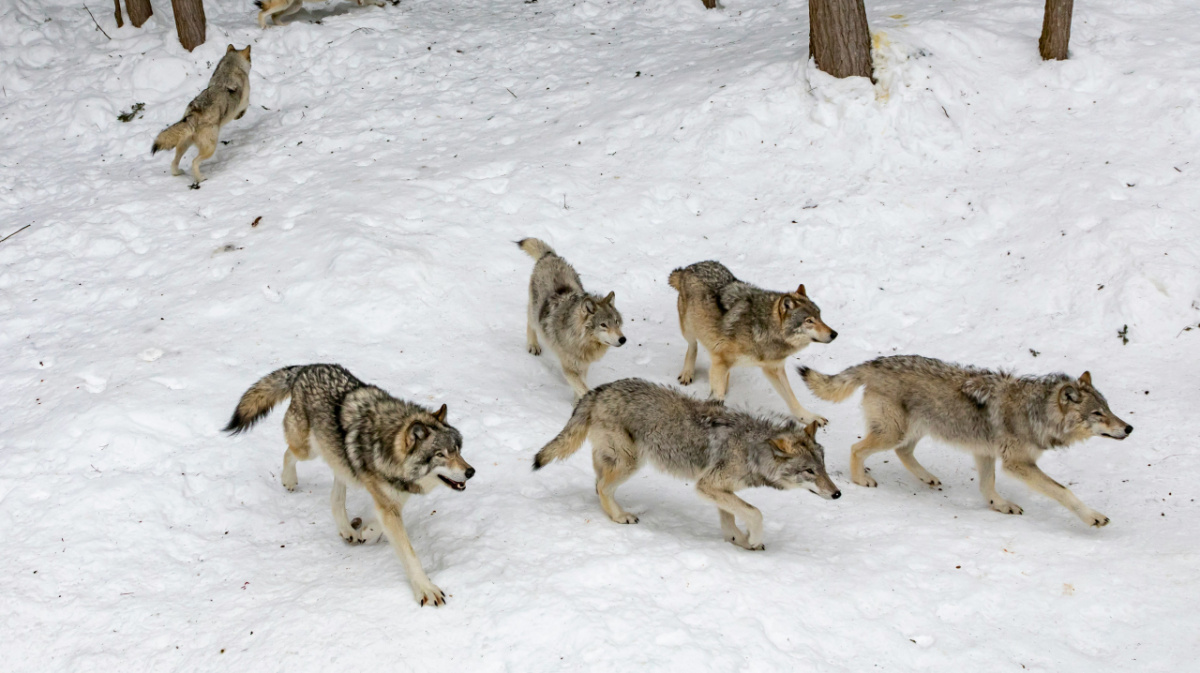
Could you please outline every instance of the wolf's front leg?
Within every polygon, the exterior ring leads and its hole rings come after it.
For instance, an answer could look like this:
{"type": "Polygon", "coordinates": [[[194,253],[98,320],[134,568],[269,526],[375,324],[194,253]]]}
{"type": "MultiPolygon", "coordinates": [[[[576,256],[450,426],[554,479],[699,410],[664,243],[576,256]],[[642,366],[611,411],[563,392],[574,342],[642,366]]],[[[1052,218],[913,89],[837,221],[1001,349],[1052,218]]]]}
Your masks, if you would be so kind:
{"type": "Polygon", "coordinates": [[[1002,465],[1006,471],[1022,480],[1030,487],[1057,501],[1072,511],[1083,521],[1092,527],[1103,527],[1109,523],[1108,517],[1092,509],[1085,504],[1068,489],[1055,481],[1038,468],[1036,464],[1031,462],[1006,462],[1002,465]]]}
{"type": "Polygon", "coordinates": [[[999,495],[995,488],[995,457],[988,455],[975,455],[976,460],[980,491],[984,498],[992,509],[1002,513],[1019,515],[1023,513],[1022,508],[999,495]]]}
{"type": "Polygon", "coordinates": [[[816,422],[819,428],[829,423],[827,419],[804,408],[796,398],[788,380],[786,372],[782,363],[761,366],[762,370],[768,380],[788,406],[791,413],[806,424],[816,422]]]}
{"type": "Polygon", "coordinates": [[[703,478],[697,482],[696,489],[701,496],[716,505],[722,511],[722,523],[723,529],[725,524],[725,515],[740,517],[746,525],[748,533],[744,538],[740,539],[736,536],[729,540],[734,544],[749,550],[761,550],[765,549],[762,542],[763,534],[762,517],[761,512],[731,492],[713,484],[703,478]]]}
{"type": "Polygon", "coordinates": [[[740,547],[748,547],[747,535],[737,527],[734,515],[722,509],[718,509],[722,531],[726,540],[740,547]]]}
{"type": "Polygon", "coordinates": [[[446,603],[445,594],[431,582],[425,573],[416,554],[411,545],[404,526],[399,505],[377,489],[368,487],[375,502],[377,513],[392,546],[404,567],[412,588],[415,599],[423,606],[427,605],[440,606],[446,603]]]}
{"type": "Polygon", "coordinates": [[[589,390],[585,381],[586,373],[586,367],[581,371],[572,370],[565,365],[563,367],[564,375],[572,389],[574,393],[576,402],[584,396],[589,390]]]}

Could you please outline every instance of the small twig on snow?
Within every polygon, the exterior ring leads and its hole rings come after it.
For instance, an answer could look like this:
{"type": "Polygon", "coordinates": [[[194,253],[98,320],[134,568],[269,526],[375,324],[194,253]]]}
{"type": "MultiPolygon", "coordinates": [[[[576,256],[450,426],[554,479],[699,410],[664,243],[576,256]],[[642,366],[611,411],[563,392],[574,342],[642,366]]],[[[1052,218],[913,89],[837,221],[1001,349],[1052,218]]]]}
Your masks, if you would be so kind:
{"type": "Polygon", "coordinates": [[[517,95],[511,91],[512,90],[506,87],[505,87],[508,92],[515,98],[517,98],[517,95]]]}
{"type": "Polygon", "coordinates": [[[89,8],[88,8],[85,3],[84,7],[87,12],[92,19],[97,28],[107,39],[111,40],[111,38],[103,29],[96,20],[93,14],[91,13],[89,8]]]}
{"type": "Polygon", "coordinates": [[[32,226],[32,222],[22,227],[16,231],[1,239],[0,238],[0,243],[6,241],[22,231],[32,226]]]}

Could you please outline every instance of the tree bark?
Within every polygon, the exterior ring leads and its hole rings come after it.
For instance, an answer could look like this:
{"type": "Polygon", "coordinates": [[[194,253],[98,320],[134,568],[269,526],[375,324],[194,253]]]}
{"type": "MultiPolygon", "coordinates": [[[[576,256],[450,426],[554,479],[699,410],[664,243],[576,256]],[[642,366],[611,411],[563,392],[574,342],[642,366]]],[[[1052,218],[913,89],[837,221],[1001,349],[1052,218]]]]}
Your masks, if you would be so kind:
{"type": "Polygon", "coordinates": [[[1070,36],[1070,29],[1073,7],[1073,0],[1046,0],[1042,31],[1039,41],[1039,49],[1041,56],[1044,60],[1066,60],[1068,56],[1068,48],[1070,36]]]}
{"type": "Polygon", "coordinates": [[[118,29],[124,26],[120,0],[114,0],[115,10],[115,18],[118,29]]]}
{"type": "Polygon", "coordinates": [[[172,0],[172,4],[178,36],[182,45],[189,51],[204,43],[206,39],[206,19],[202,0],[172,0]]]}
{"type": "Polygon", "coordinates": [[[154,13],[149,0],[125,0],[125,4],[130,20],[134,27],[141,27],[145,22],[154,13]]]}
{"type": "Polygon", "coordinates": [[[810,53],[814,58],[819,69],[836,77],[862,76],[872,78],[871,42],[863,0],[809,0],[810,36],[810,53]]]}

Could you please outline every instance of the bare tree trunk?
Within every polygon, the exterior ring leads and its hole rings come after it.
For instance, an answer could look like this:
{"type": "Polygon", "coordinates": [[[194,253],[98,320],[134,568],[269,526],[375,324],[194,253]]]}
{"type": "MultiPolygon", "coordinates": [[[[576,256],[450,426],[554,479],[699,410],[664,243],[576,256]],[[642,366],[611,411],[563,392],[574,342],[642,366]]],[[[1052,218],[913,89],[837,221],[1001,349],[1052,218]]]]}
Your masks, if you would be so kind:
{"type": "Polygon", "coordinates": [[[125,4],[130,20],[134,27],[141,27],[145,22],[154,13],[149,0],[125,0],[125,4]]]}
{"type": "Polygon", "coordinates": [[[1043,27],[1039,42],[1039,49],[1041,56],[1044,60],[1066,60],[1068,56],[1068,47],[1070,36],[1070,29],[1073,7],[1073,0],[1046,0],[1043,27]]]}
{"type": "Polygon", "coordinates": [[[836,77],[860,76],[872,78],[871,43],[863,0],[809,0],[810,36],[810,54],[814,57],[818,68],[836,77]]]}
{"type": "Polygon", "coordinates": [[[114,0],[115,10],[115,18],[118,29],[124,26],[120,0],[114,0]]]}
{"type": "Polygon", "coordinates": [[[713,9],[717,8],[721,6],[718,0],[702,0],[703,3],[706,9],[713,9]]]}
{"type": "Polygon", "coordinates": [[[203,0],[171,0],[178,34],[181,43],[189,52],[206,41],[206,18],[203,6],[203,0]]]}

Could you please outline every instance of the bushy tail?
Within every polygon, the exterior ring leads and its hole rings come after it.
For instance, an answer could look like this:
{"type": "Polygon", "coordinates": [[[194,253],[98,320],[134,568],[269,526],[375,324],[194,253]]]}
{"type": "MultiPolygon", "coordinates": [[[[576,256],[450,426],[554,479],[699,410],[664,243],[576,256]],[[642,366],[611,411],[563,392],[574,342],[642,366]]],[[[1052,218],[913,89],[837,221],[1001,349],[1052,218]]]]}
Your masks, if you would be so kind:
{"type": "Polygon", "coordinates": [[[671,272],[668,279],[668,283],[670,286],[678,291],[682,291],[681,283],[685,272],[685,268],[677,268],[671,272]]]}
{"type": "Polygon", "coordinates": [[[237,434],[247,430],[269,413],[274,406],[291,396],[291,387],[303,366],[289,366],[274,371],[253,384],[242,396],[229,423],[222,431],[237,434]]]}
{"type": "Polygon", "coordinates": [[[542,240],[535,238],[526,238],[516,242],[518,247],[536,260],[540,260],[543,257],[549,254],[556,254],[550,246],[542,240]]]}
{"type": "Polygon", "coordinates": [[[174,149],[184,142],[188,140],[194,135],[195,129],[193,124],[186,118],[168,127],[157,136],[152,147],[152,155],[162,150],[170,149],[174,149]]]}
{"type": "Polygon", "coordinates": [[[561,432],[537,453],[533,462],[533,470],[539,470],[551,461],[566,459],[578,450],[586,439],[590,424],[590,416],[595,404],[599,389],[593,389],[586,394],[576,405],[572,415],[561,432]]]}
{"type": "Polygon", "coordinates": [[[851,395],[854,391],[865,383],[860,374],[860,368],[857,366],[849,368],[838,374],[830,376],[816,371],[807,367],[801,366],[797,370],[807,386],[818,398],[828,401],[841,402],[851,395]]]}

